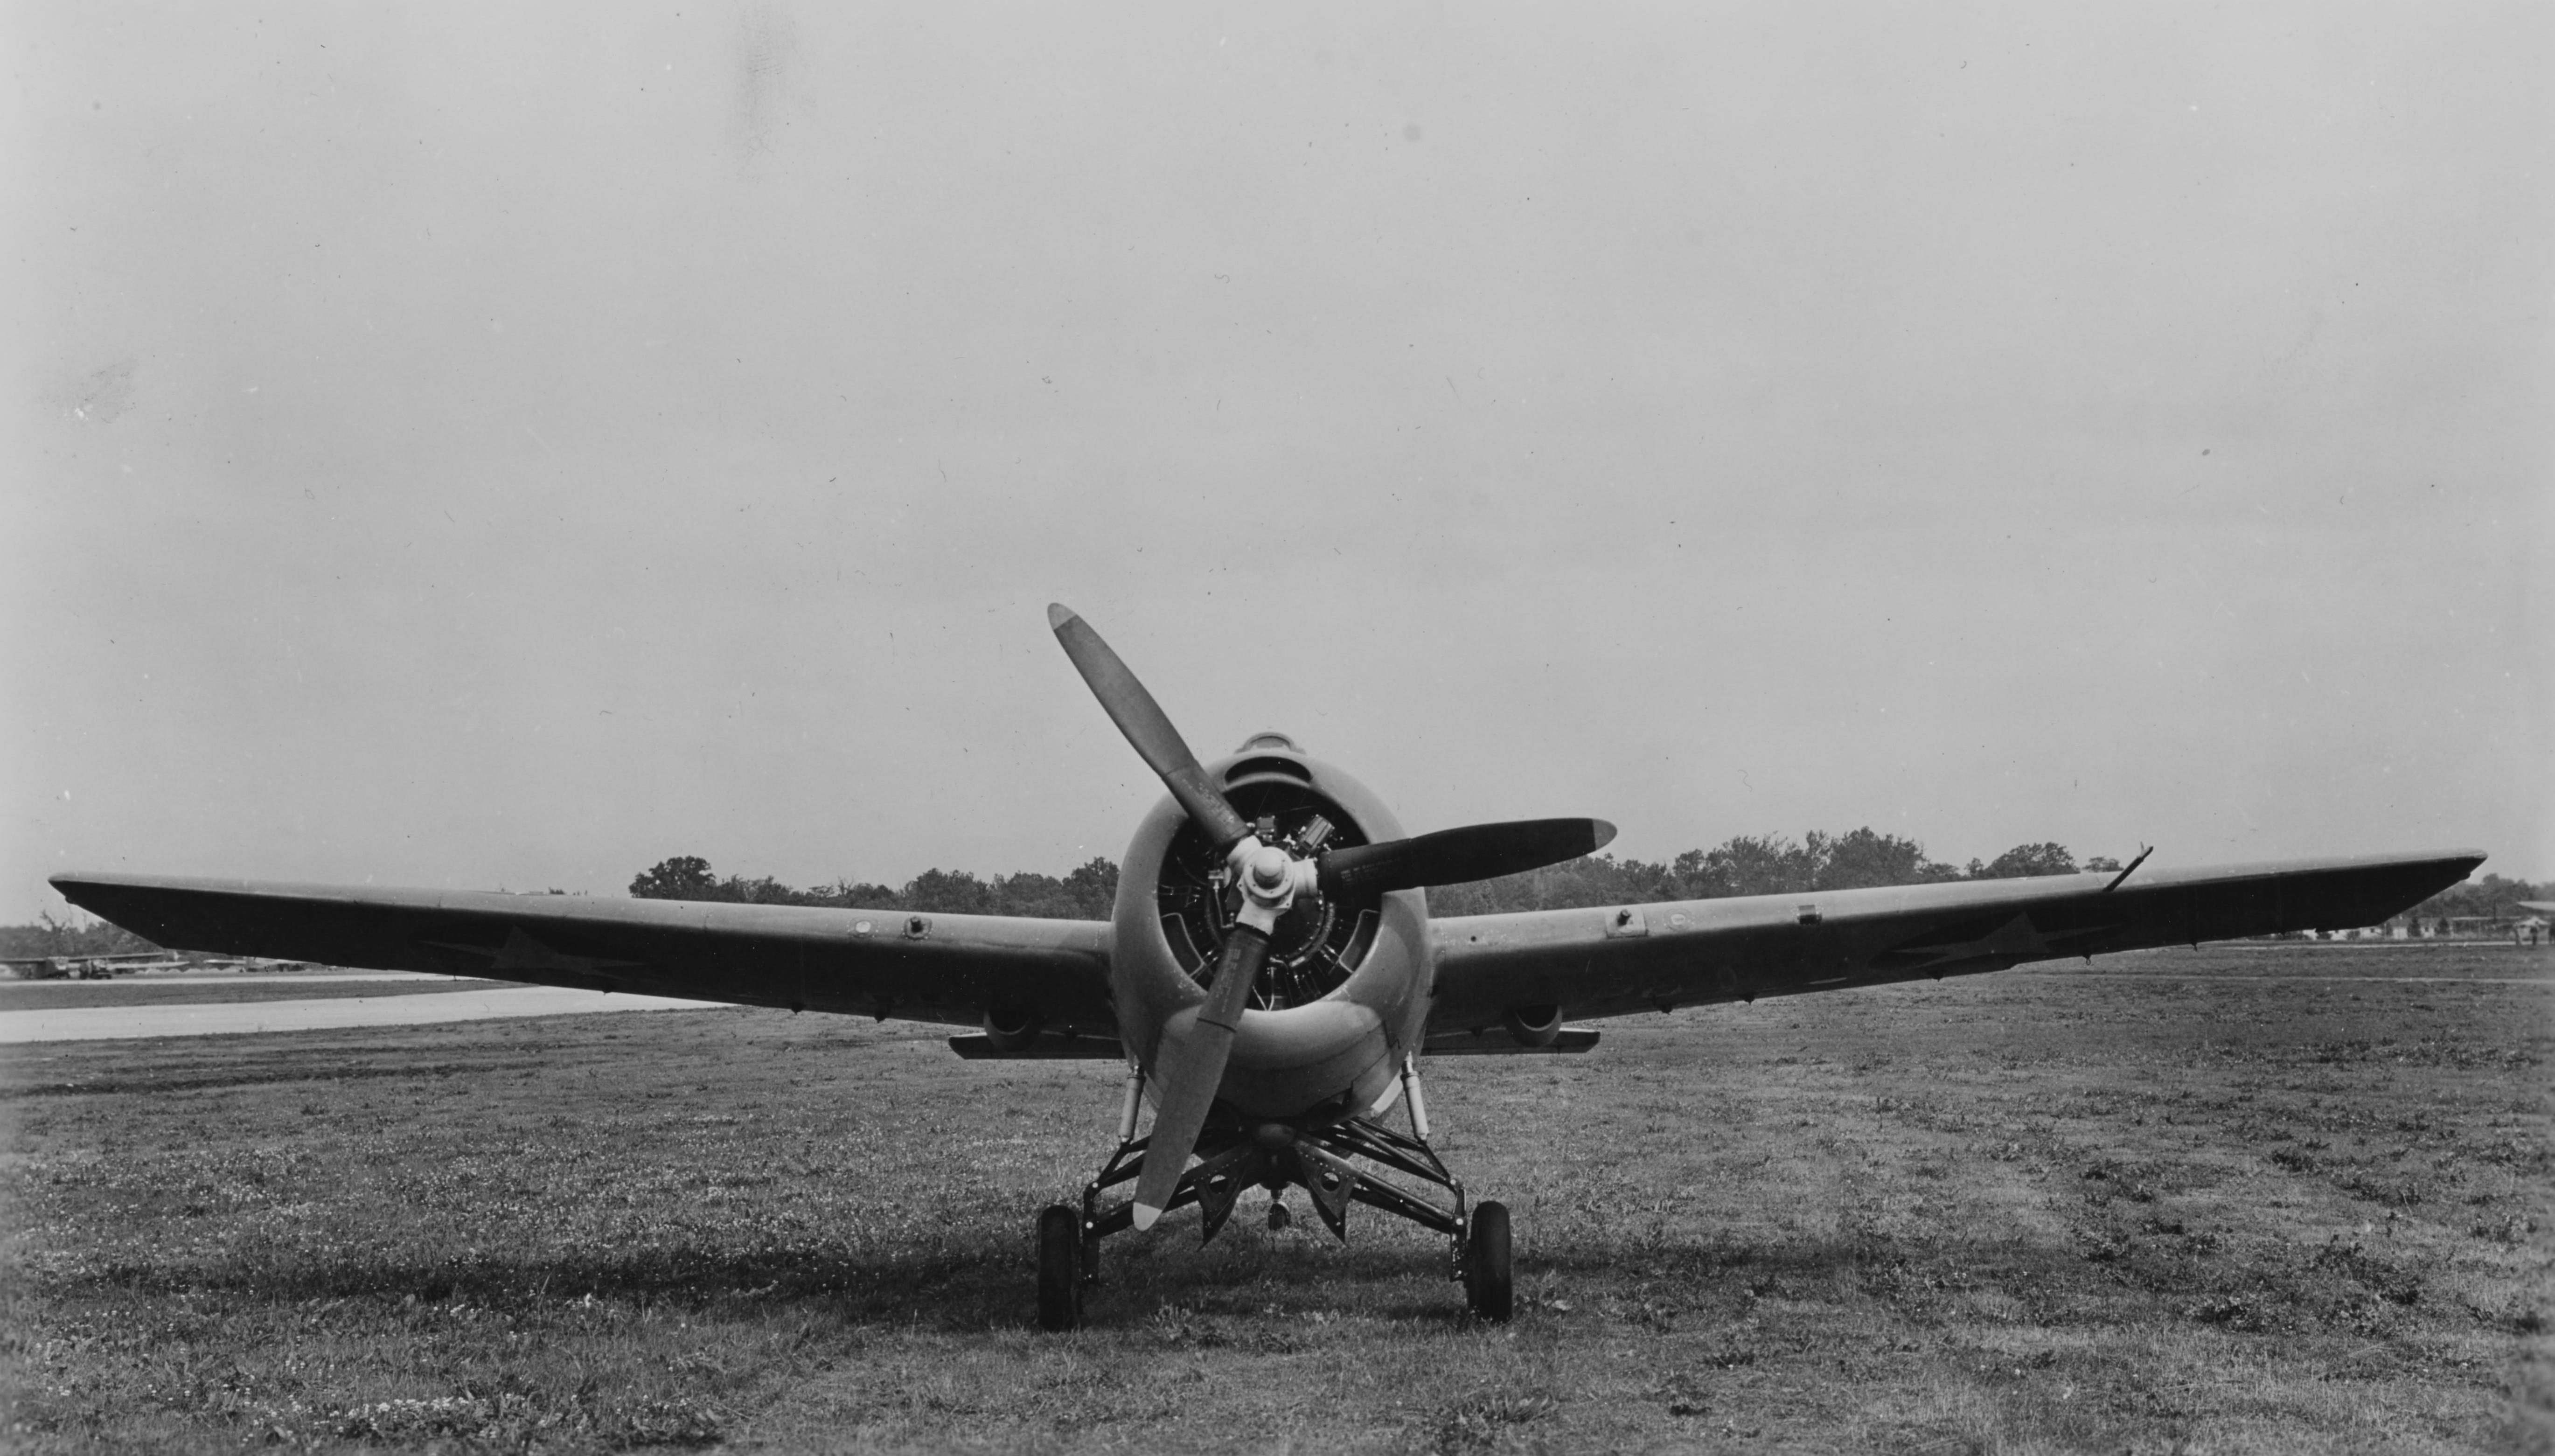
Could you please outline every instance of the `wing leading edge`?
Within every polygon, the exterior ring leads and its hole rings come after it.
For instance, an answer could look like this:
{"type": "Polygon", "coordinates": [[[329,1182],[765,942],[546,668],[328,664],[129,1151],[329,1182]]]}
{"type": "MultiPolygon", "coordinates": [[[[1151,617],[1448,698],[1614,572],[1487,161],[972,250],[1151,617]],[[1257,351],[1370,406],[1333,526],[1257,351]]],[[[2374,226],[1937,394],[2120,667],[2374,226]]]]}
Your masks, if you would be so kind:
{"type": "Polygon", "coordinates": [[[350,967],[409,970],[970,1026],[994,1008],[1036,1017],[1057,1030],[1115,1035],[1107,979],[1111,927],[1101,922],[791,907],[339,887],[66,873],[51,881],[71,903],[169,948],[314,961],[350,967]]]}
{"type": "Polygon", "coordinates": [[[1938,884],[1454,917],[1431,922],[1438,958],[1429,1028],[1434,1033],[1494,1027],[1510,1009],[1557,1006],[1564,1017],[1582,1019],[2000,970],[2019,963],[2242,936],[2372,924],[2466,878],[2486,856],[2463,851],[2424,856],[2377,856],[2152,872],[2106,890],[2111,874],[1938,884]]]}

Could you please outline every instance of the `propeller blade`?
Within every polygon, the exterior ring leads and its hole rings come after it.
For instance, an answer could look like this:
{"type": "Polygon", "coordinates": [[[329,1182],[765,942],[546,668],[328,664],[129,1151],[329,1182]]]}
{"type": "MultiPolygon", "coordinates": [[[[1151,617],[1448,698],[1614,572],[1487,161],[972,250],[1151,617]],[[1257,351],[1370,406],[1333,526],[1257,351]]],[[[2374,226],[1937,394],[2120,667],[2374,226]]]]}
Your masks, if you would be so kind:
{"type": "Polygon", "coordinates": [[[1219,1088],[1248,993],[1269,953],[1270,935],[1246,922],[1238,922],[1226,938],[1207,1000],[1188,1034],[1166,1038],[1159,1057],[1158,1073],[1163,1089],[1148,1144],[1134,1201],[1133,1218],[1138,1230],[1150,1229],[1167,1206],[1219,1088]]]}
{"type": "Polygon", "coordinates": [[[1319,888],[1326,895],[1391,892],[1436,885],[1451,885],[1515,874],[1582,857],[1611,842],[1617,830],[1610,822],[1587,818],[1557,818],[1473,825],[1324,853],[1316,862],[1319,888]]]}
{"type": "Polygon", "coordinates": [[[1167,716],[1123,661],[1079,615],[1059,603],[1048,608],[1050,626],[1067,655],[1118,728],[1220,852],[1228,851],[1251,832],[1250,826],[1216,788],[1167,716]]]}

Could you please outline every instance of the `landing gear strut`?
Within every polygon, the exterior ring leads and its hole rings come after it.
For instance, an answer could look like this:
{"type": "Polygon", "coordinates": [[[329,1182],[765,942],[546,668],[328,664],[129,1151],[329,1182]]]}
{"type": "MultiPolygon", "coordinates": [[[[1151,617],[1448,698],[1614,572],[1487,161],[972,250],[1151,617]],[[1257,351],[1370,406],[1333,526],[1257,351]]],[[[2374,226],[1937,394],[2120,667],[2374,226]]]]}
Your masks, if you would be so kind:
{"type": "MultiPolygon", "coordinates": [[[[1219,1104],[1194,1144],[1199,1163],[1182,1171],[1164,1210],[1199,1205],[1203,1240],[1212,1240],[1225,1224],[1243,1191],[1258,1184],[1277,1196],[1289,1186],[1302,1187],[1320,1221],[1345,1243],[1349,1207],[1360,1202],[1443,1235],[1447,1240],[1447,1274],[1464,1285],[1468,1310],[1485,1321],[1506,1322],[1513,1314],[1510,1223],[1507,1208],[1493,1201],[1470,1206],[1463,1188],[1429,1147],[1424,1106],[1413,1096],[1413,1131],[1406,1135],[1368,1118],[1343,1115],[1297,1123],[1247,1123],[1219,1104]]],[[[1079,1325],[1083,1290],[1097,1283],[1100,1240],[1133,1227],[1132,1199],[1102,1208],[1104,1193],[1140,1178],[1150,1140],[1133,1137],[1134,1117],[1121,1116],[1121,1145],[1083,1194],[1079,1211],[1063,1204],[1044,1209],[1039,1222],[1039,1326],[1055,1331],[1079,1325]]],[[[1285,1204],[1272,1200],[1271,1229],[1286,1227],[1285,1204]]]]}
{"type": "MultiPolygon", "coordinates": [[[[1209,1241],[1222,1229],[1242,1192],[1255,1184],[1277,1191],[1293,1185],[1306,1190],[1317,1216],[1345,1243],[1347,1214],[1351,1203],[1364,1203],[1445,1235],[1450,1239],[1450,1274],[1460,1274],[1468,1213],[1464,1190],[1425,1143],[1364,1118],[1345,1117],[1323,1124],[1260,1123],[1247,1128],[1238,1120],[1217,1116],[1202,1132],[1195,1147],[1201,1161],[1181,1173],[1165,1211],[1195,1203],[1202,1209],[1202,1236],[1209,1241]],[[1388,1172],[1437,1190],[1438,1197],[1424,1197],[1386,1178],[1388,1172]]],[[[1140,1177],[1150,1140],[1126,1140],[1083,1194],[1083,1228],[1093,1240],[1132,1228],[1132,1203],[1101,1208],[1103,1193],[1140,1177]]]]}

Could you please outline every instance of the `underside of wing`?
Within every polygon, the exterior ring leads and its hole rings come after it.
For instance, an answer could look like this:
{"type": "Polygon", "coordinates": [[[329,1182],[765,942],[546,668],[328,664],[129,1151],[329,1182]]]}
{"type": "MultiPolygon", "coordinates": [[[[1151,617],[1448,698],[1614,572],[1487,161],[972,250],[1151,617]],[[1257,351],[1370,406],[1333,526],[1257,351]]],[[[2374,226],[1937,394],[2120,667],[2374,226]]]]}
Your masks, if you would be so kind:
{"type": "Polygon", "coordinates": [[[1429,1028],[1435,1033],[1495,1028],[1513,1011],[1586,1018],[2000,970],[2023,962],[2299,930],[2373,924],[2464,879],[2485,857],[2479,852],[2454,852],[2163,871],[2123,882],[2104,874],[1936,884],[1449,918],[1431,922],[1438,958],[1429,1028]]]}
{"type": "Polygon", "coordinates": [[[1115,1035],[1108,991],[1109,926],[1100,922],[792,907],[337,887],[100,875],[61,875],[51,882],[72,903],[168,948],[314,961],[340,966],[419,971],[754,1005],[968,1025],[992,1011],[1042,1022],[1057,1031],[1115,1035]]]}

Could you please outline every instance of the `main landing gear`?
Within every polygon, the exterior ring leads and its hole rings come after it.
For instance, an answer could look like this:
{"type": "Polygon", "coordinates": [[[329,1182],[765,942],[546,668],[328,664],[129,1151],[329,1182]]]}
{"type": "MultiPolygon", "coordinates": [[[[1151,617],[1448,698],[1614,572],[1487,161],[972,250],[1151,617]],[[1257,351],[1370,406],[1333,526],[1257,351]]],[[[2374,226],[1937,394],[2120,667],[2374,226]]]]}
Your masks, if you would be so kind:
{"type": "Polygon", "coordinates": [[[1466,1290],[1468,1306],[1480,1318],[1493,1322],[1508,1322],[1514,1314],[1510,1219],[1505,1204],[1487,1200],[1474,1210],[1461,1257],[1461,1275],[1466,1290]]]}
{"type": "MultiPolygon", "coordinates": [[[[1448,1275],[1464,1285],[1468,1310],[1487,1322],[1507,1322],[1514,1310],[1509,1211],[1498,1201],[1469,1205],[1464,1190],[1427,1145],[1425,1112],[1414,1095],[1410,1136],[1366,1118],[1343,1115],[1325,1121],[1245,1123],[1220,1104],[1195,1143],[1199,1163],[1183,1171],[1164,1211],[1194,1203],[1200,1207],[1202,1240],[1211,1241],[1229,1219],[1243,1190],[1258,1184],[1276,1195],[1290,1185],[1303,1187],[1319,1219],[1345,1244],[1348,1207],[1359,1202],[1435,1231],[1448,1240],[1448,1275]],[[1433,1191],[1424,1196],[1391,1180],[1387,1173],[1433,1191]]],[[[1069,1330],[1081,1325],[1083,1292],[1097,1282],[1100,1240],[1133,1227],[1132,1200],[1101,1209],[1104,1191],[1140,1178],[1149,1140],[1133,1138],[1135,1087],[1131,1087],[1118,1150],[1085,1191],[1079,1208],[1060,1203],[1043,1209],[1038,1219],[1037,1321],[1045,1331],[1069,1330]]],[[[1270,1226],[1284,1228],[1284,1204],[1273,1203],[1270,1226]]]]}
{"type": "Polygon", "coordinates": [[[1082,1295],[1087,1276],[1080,1217],[1072,1207],[1060,1204],[1046,1207],[1040,1214],[1037,1232],[1037,1305],[1039,1328],[1053,1332],[1079,1327],[1082,1317],[1082,1295]]]}

